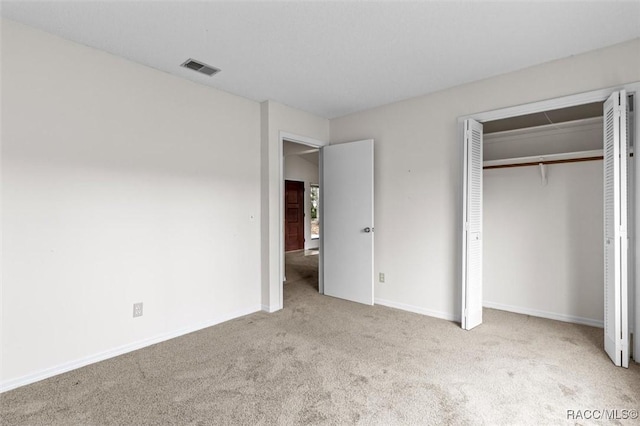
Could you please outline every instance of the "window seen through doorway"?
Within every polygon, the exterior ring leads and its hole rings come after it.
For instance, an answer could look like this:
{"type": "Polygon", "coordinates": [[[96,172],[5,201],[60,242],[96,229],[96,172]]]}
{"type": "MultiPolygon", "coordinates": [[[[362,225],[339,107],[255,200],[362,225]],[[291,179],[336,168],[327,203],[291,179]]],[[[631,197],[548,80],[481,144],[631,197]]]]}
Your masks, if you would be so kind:
{"type": "Polygon", "coordinates": [[[319,239],[319,185],[311,185],[310,188],[311,217],[311,239],[319,239]]]}

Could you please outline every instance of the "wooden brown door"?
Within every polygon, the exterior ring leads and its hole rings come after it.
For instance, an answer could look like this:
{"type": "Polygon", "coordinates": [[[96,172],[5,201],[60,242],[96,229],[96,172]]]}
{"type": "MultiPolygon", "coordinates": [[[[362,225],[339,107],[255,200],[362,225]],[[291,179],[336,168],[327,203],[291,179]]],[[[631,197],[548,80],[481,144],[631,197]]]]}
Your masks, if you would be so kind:
{"type": "Polygon", "coordinates": [[[302,182],[285,180],[285,251],[299,250],[304,248],[304,183],[302,182]]]}

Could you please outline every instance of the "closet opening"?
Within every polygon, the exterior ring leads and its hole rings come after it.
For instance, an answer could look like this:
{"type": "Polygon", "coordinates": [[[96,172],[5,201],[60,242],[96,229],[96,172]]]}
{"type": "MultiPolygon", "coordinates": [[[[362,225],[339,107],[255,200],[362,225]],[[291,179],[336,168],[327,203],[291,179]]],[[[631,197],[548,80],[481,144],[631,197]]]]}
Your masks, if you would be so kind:
{"type": "Polygon", "coordinates": [[[602,102],[588,104],[486,122],[483,126],[483,307],[603,328],[604,292],[602,278],[604,274],[603,229],[603,135],[602,102]]]}
{"type": "Polygon", "coordinates": [[[640,304],[635,288],[637,238],[635,201],[639,185],[634,171],[633,142],[639,126],[634,117],[635,96],[640,86],[635,82],[622,88],[606,89],[537,103],[482,113],[460,118],[464,154],[462,216],[462,328],[469,330],[483,323],[483,308],[489,308],[485,322],[496,320],[494,313],[505,311],[590,326],[594,344],[602,346],[615,365],[626,367],[632,354],[638,361],[638,342],[631,339],[634,328],[639,329],[636,313],[640,304]]]}

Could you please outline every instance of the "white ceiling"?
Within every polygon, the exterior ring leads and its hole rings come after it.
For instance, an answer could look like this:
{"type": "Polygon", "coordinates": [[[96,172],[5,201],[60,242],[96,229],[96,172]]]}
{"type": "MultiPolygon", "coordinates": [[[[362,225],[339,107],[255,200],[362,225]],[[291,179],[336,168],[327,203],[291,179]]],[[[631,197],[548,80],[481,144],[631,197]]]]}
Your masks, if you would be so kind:
{"type": "Polygon", "coordinates": [[[607,46],[640,36],[640,0],[630,2],[612,1],[602,2],[580,1],[556,2],[361,2],[209,2],[179,1],[167,2],[123,1],[48,2],[2,1],[2,16],[188,79],[258,101],[270,99],[328,118],[339,116],[607,46]],[[193,58],[222,69],[218,76],[208,77],[178,66],[188,58],[193,58]]]}

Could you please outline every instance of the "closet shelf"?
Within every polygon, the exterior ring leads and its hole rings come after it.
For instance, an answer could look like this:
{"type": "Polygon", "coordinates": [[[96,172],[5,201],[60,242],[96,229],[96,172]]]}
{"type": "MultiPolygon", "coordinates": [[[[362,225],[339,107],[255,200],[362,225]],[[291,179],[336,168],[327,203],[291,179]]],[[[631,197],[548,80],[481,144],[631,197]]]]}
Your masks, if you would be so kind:
{"type": "Polygon", "coordinates": [[[483,161],[483,169],[490,169],[512,167],[537,166],[541,164],[548,165],[552,164],[576,162],[603,160],[603,149],[598,150],[594,150],[544,155],[502,159],[483,161]]]}

